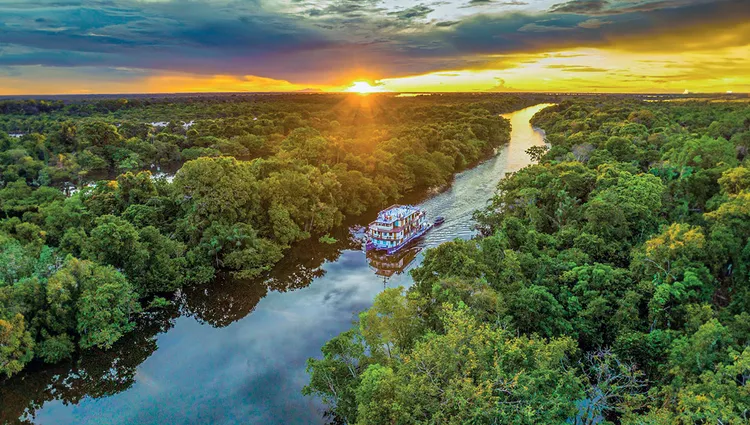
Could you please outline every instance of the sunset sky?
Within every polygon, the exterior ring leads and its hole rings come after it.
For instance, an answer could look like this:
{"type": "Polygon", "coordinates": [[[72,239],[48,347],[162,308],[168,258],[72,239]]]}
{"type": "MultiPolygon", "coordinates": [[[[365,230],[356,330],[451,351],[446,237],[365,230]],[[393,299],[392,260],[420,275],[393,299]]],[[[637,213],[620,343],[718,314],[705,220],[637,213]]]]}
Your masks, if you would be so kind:
{"type": "Polygon", "coordinates": [[[571,91],[602,92],[750,92],[750,0],[559,0],[446,0],[415,2],[397,0],[0,0],[0,94],[113,93],[239,91],[347,90],[356,80],[385,91],[571,91]]]}

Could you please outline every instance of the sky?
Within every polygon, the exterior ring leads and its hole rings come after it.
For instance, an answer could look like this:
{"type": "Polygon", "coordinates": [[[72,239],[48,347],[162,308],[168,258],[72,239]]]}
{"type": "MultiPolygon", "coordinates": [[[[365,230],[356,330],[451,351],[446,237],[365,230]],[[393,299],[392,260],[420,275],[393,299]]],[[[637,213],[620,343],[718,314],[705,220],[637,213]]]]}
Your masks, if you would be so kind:
{"type": "Polygon", "coordinates": [[[399,0],[0,0],[0,95],[39,94],[252,91],[341,91],[354,87],[372,87],[378,91],[478,91],[499,92],[528,91],[595,92],[750,92],[750,0],[441,0],[408,2],[399,0]]]}

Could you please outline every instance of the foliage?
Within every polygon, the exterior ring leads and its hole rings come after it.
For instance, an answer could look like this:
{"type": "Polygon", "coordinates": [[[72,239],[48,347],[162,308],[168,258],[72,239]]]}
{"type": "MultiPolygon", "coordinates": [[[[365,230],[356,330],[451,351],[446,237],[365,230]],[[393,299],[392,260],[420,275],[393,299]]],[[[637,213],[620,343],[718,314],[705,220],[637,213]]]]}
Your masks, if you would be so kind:
{"type": "Polygon", "coordinates": [[[537,113],[531,122],[545,130],[550,147],[527,152],[538,162],[501,181],[488,207],[475,214],[480,236],[474,240],[449,242],[426,252],[422,265],[411,272],[415,284],[407,291],[385,290],[359,319],[357,326],[339,337],[346,339],[347,369],[340,367],[336,385],[324,386],[319,378],[339,358],[324,350],[322,359],[309,359],[311,380],[305,392],[322,396],[337,417],[348,423],[499,423],[652,424],[747,423],[750,413],[748,310],[750,306],[750,183],[744,135],[750,130],[750,111],[742,104],[687,102],[650,103],[609,97],[566,101],[537,113]]]}
{"type": "Polygon", "coordinates": [[[328,234],[322,236],[317,240],[321,243],[329,244],[333,244],[337,243],[337,239],[334,237],[328,234]]]}
{"type": "MultiPolygon", "coordinates": [[[[0,297],[3,349],[0,373],[15,374],[34,357],[52,363],[71,357],[77,349],[107,348],[133,328],[140,300],[160,299],[188,285],[208,282],[223,270],[238,278],[255,278],[269,272],[291,246],[312,237],[328,244],[336,241],[328,235],[346,219],[386,205],[409,193],[447,184],[453,174],[491,154],[509,138],[510,124],[498,115],[536,102],[535,97],[458,95],[425,99],[406,99],[388,95],[367,97],[336,95],[269,96],[109,99],[64,101],[0,101],[0,297]],[[2,130],[24,134],[8,136],[2,130]]],[[[161,301],[151,307],[165,307],[161,301]]]]}

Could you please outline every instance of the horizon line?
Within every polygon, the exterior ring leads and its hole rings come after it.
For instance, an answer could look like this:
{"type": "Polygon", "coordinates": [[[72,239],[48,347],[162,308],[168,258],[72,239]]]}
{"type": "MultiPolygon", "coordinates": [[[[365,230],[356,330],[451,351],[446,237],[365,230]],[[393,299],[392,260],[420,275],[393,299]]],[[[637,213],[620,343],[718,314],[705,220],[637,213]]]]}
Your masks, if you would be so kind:
{"type": "Polygon", "coordinates": [[[605,92],[577,91],[450,91],[397,91],[362,93],[347,91],[310,91],[299,90],[295,91],[240,91],[236,92],[228,91],[204,92],[144,92],[86,93],[26,94],[0,94],[0,99],[15,98],[69,97],[104,96],[165,96],[176,95],[180,96],[201,95],[287,95],[291,94],[300,95],[392,95],[407,94],[428,95],[477,94],[495,95],[500,94],[532,94],[563,95],[604,95],[661,96],[689,96],[693,95],[750,96],[750,92],[691,92],[687,93],[671,92],[605,92]]]}

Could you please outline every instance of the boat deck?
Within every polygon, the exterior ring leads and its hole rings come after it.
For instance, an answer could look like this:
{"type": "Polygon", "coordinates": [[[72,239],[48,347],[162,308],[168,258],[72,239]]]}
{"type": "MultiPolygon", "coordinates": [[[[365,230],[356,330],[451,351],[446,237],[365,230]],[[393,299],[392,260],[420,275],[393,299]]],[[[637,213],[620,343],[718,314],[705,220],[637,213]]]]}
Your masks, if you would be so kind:
{"type": "Polygon", "coordinates": [[[407,218],[412,215],[420,212],[420,210],[414,207],[407,205],[394,205],[382,211],[378,214],[378,218],[370,224],[392,224],[400,219],[407,218]]]}

